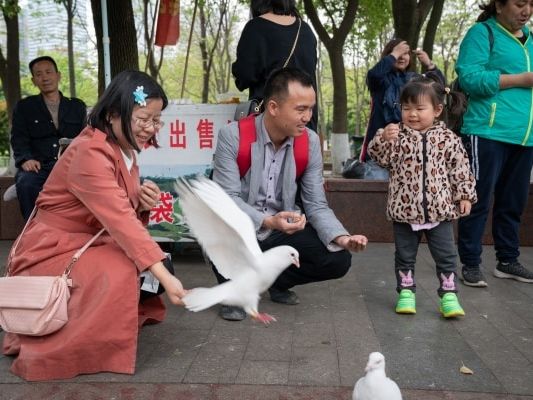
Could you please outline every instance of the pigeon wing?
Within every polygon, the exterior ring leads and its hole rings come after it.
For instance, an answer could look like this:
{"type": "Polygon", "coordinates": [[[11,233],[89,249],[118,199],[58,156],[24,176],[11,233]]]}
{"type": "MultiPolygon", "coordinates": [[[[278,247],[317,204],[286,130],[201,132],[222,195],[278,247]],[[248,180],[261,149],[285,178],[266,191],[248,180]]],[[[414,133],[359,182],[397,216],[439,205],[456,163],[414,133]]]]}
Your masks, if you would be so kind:
{"type": "Polygon", "coordinates": [[[213,181],[199,175],[196,179],[189,180],[178,178],[175,187],[180,199],[180,204],[185,216],[188,225],[202,247],[222,275],[228,279],[233,279],[244,271],[250,268],[258,269],[257,259],[262,256],[262,252],[257,242],[255,231],[252,220],[237,205],[221,187],[213,181]]]}

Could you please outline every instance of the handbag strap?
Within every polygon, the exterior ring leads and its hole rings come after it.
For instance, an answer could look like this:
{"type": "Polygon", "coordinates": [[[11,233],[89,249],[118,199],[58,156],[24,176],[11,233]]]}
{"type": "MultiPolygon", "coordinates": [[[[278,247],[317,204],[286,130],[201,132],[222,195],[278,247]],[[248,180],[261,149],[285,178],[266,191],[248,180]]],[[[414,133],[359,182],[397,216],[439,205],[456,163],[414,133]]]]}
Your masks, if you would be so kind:
{"type": "Polygon", "coordinates": [[[7,263],[6,272],[6,276],[10,276],[10,269],[11,261],[14,255],[20,241],[29,224],[35,215],[37,210],[36,206],[35,205],[24,226],[22,231],[20,234],[17,238],[14,244],[9,253],[7,263]]]}
{"type": "MultiPolygon", "coordinates": [[[[20,241],[30,222],[36,214],[37,210],[36,205],[32,211],[29,217],[24,226],[23,230],[17,238],[9,254],[7,263],[6,272],[6,276],[10,276],[10,272],[11,261],[14,255],[20,241]]],[[[64,274],[68,276],[75,262],[77,262],[80,257],[87,248],[106,230],[103,227],[99,232],[94,235],[86,244],[75,253],[65,270],[64,274]]]]}
{"type": "Polygon", "coordinates": [[[105,228],[102,228],[99,232],[94,235],[86,244],[75,253],[70,262],[66,268],[64,274],[68,277],[74,264],[78,261],[81,256],[85,251],[105,230],[105,228]]]}
{"type": "MultiPolygon", "coordinates": [[[[298,18],[298,28],[295,39],[292,46],[290,53],[283,65],[282,69],[287,67],[288,64],[294,53],[298,40],[300,32],[301,26],[301,22],[302,22],[301,18],[298,18]]],[[[254,107],[255,113],[259,113],[264,101],[264,99],[262,99],[258,105],[254,107]]]]}
{"type": "Polygon", "coordinates": [[[300,32],[301,24],[301,18],[298,18],[298,22],[299,22],[297,33],[292,47],[290,53],[283,66],[283,68],[286,68],[288,64],[294,53],[298,40],[300,32]]]}

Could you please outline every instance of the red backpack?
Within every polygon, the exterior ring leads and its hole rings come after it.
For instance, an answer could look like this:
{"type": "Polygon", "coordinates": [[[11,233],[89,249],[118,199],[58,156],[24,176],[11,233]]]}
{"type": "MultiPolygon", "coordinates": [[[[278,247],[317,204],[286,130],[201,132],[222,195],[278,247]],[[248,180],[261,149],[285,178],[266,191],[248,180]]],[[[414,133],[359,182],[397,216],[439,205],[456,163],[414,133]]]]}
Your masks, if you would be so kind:
{"type": "MultiPolygon", "coordinates": [[[[256,137],[255,120],[256,114],[253,114],[243,118],[238,121],[239,127],[239,147],[237,157],[237,161],[241,179],[247,172],[251,165],[251,144],[256,141],[256,137]]],[[[303,134],[294,138],[294,146],[293,150],[296,167],[296,179],[299,179],[302,175],[307,167],[308,161],[309,139],[307,130],[305,128],[303,134]]]]}

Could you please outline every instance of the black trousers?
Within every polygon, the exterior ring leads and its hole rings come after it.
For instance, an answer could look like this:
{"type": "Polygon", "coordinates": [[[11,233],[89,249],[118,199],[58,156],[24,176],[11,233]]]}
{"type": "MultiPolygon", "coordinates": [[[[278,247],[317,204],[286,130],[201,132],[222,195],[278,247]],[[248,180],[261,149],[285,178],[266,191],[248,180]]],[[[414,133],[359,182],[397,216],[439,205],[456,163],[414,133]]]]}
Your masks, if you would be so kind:
{"type": "MultiPolygon", "coordinates": [[[[300,266],[299,268],[293,265],[286,269],[277,279],[272,286],[277,289],[282,291],[287,290],[297,285],[340,278],[344,276],[348,271],[351,265],[351,254],[347,250],[343,250],[335,252],[330,252],[319,239],[316,231],[309,223],[303,230],[290,235],[275,230],[267,239],[259,242],[260,248],[264,251],[277,246],[284,245],[288,245],[293,247],[299,252],[300,266]]],[[[218,282],[221,283],[227,280],[218,272],[215,266],[211,263],[214,272],[218,282]]]]}
{"type": "Polygon", "coordinates": [[[458,224],[458,251],[462,264],[470,266],[477,266],[481,264],[482,246],[481,241],[489,213],[492,206],[492,233],[497,259],[502,262],[516,262],[519,256],[519,231],[522,215],[526,206],[530,187],[530,175],[533,163],[533,148],[486,139],[475,136],[469,136],[464,139],[465,148],[469,156],[471,167],[476,179],[476,189],[478,200],[472,207],[470,215],[460,218],[458,224]]]}

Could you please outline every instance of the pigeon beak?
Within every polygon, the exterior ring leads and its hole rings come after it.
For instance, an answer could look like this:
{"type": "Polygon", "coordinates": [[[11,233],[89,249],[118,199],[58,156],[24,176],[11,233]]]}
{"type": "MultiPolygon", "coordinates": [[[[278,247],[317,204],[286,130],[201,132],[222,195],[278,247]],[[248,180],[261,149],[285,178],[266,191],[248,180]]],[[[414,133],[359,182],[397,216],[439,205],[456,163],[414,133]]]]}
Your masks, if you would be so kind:
{"type": "Polygon", "coordinates": [[[297,257],[293,257],[292,259],[292,263],[297,267],[299,268],[300,267],[299,258],[297,257]]]}

